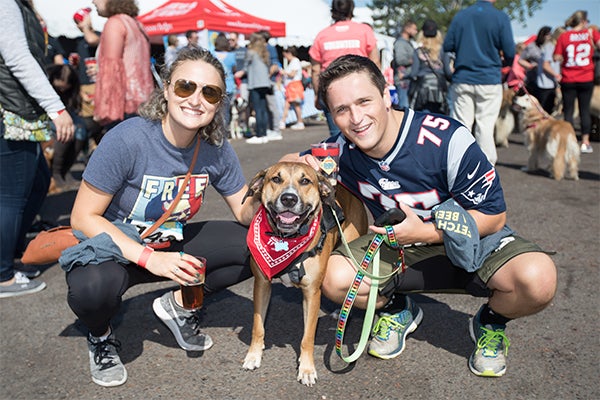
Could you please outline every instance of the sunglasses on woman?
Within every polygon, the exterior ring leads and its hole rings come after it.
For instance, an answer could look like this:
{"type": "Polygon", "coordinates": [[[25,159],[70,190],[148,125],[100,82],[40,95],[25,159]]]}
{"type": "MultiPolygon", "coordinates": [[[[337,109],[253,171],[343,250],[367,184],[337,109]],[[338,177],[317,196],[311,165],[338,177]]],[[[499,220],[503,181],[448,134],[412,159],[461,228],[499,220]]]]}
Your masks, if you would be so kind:
{"type": "MultiPolygon", "coordinates": [[[[199,86],[197,83],[189,80],[181,79],[177,79],[173,84],[173,90],[176,96],[183,98],[186,98],[194,94],[199,86]]],[[[208,84],[201,87],[201,92],[204,98],[211,104],[215,104],[222,100],[223,96],[223,91],[220,87],[213,85],[208,84]]],[[[171,84],[171,80],[166,83],[171,84]]]]}

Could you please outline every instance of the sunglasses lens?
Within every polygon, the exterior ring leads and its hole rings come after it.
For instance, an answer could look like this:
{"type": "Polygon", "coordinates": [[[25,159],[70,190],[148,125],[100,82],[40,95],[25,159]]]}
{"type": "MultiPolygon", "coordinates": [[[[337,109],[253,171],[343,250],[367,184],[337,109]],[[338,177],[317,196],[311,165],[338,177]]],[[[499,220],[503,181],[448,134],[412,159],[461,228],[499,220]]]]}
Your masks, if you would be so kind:
{"type": "MultiPolygon", "coordinates": [[[[174,84],[174,92],[178,97],[186,98],[192,95],[196,90],[198,86],[195,82],[187,80],[179,79],[174,84]]],[[[209,85],[204,85],[201,90],[203,97],[211,104],[216,104],[221,100],[223,96],[223,92],[221,88],[217,86],[209,85]]]]}
{"type": "Polygon", "coordinates": [[[204,97],[209,103],[214,104],[218,103],[222,98],[223,94],[222,90],[218,86],[207,85],[202,88],[202,93],[204,97]]]}
{"type": "Polygon", "coordinates": [[[191,81],[181,79],[174,82],[174,93],[178,96],[183,98],[191,96],[195,92],[197,87],[196,83],[191,81]]]}

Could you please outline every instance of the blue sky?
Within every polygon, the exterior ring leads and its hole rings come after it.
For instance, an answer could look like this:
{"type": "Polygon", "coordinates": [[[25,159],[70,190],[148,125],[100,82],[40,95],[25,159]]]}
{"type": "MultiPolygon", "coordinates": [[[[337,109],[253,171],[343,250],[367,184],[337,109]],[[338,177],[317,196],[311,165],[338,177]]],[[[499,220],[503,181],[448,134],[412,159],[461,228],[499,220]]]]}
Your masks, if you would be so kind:
{"type": "MultiPolygon", "coordinates": [[[[520,38],[527,37],[538,32],[537,31],[544,25],[555,27],[563,25],[565,20],[575,11],[580,10],[584,10],[588,11],[588,18],[592,24],[600,25],[600,0],[545,0],[541,8],[534,15],[526,20],[526,26],[523,26],[519,23],[513,22],[512,27],[515,38],[520,38]]],[[[370,0],[355,0],[355,6],[360,7],[366,6],[370,4],[370,0]]]]}
{"type": "Polygon", "coordinates": [[[554,28],[563,25],[566,19],[574,12],[578,10],[584,10],[588,12],[588,19],[591,24],[600,25],[600,1],[596,0],[546,0],[542,5],[541,9],[537,11],[534,15],[527,20],[527,26],[522,26],[514,21],[512,25],[514,36],[518,38],[535,34],[542,26],[547,25],[554,28]]]}

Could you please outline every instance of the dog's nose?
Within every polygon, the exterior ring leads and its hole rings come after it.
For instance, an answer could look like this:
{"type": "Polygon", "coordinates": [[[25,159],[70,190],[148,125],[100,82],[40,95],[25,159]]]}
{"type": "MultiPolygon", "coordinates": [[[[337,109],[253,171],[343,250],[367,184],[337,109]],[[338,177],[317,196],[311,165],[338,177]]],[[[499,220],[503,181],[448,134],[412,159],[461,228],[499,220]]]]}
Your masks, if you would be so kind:
{"type": "Polygon", "coordinates": [[[288,208],[290,208],[296,205],[298,201],[298,196],[292,193],[285,193],[281,195],[280,200],[283,205],[288,208]]]}

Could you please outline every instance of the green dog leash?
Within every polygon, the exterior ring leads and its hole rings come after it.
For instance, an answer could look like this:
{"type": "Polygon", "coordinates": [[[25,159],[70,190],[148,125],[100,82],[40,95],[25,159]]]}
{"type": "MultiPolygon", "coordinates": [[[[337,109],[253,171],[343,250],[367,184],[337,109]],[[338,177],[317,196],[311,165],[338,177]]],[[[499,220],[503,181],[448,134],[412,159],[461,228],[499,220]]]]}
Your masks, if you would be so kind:
{"type": "Polygon", "coordinates": [[[345,362],[349,363],[358,359],[363,352],[369,339],[370,334],[375,312],[375,306],[378,294],[379,281],[391,277],[399,271],[404,272],[405,268],[403,247],[398,244],[392,226],[385,225],[386,235],[380,234],[376,234],[369,246],[360,265],[354,257],[343,234],[335,212],[333,214],[340,230],[340,234],[342,242],[353,263],[357,268],[357,272],[353,282],[347,293],[340,312],[336,332],[336,337],[335,344],[336,352],[345,362]],[[349,356],[342,355],[342,349],[344,333],[348,317],[361,283],[365,276],[369,277],[371,281],[366,311],[360,338],[356,350],[349,356]],[[399,250],[399,261],[393,271],[389,275],[379,276],[380,260],[379,249],[384,242],[391,247],[399,250]],[[367,268],[373,262],[373,273],[368,273],[367,268]]]}

